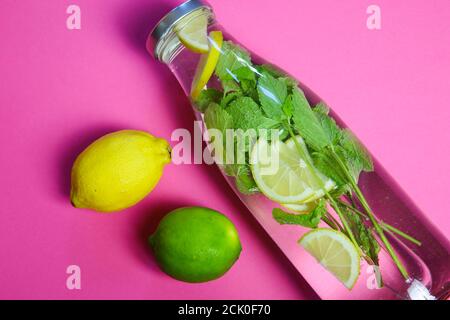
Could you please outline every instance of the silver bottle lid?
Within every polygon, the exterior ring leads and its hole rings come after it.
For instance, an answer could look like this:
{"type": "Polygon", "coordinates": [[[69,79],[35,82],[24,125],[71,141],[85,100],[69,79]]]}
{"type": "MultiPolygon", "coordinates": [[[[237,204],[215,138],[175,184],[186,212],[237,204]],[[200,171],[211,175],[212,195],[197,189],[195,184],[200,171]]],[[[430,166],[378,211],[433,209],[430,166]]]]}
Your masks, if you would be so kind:
{"type": "Polygon", "coordinates": [[[160,58],[157,51],[158,47],[158,43],[160,39],[161,39],[172,30],[176,23],[185,16],[194,11],[201,8],[205,8],[212,11],[211,7],[206,1],[202,0],[189,0],[174,8],[161,19],[156,25],[150,33],[147,38],[146,45],[147,51],[154,57],[158,59],[160,58]]]}

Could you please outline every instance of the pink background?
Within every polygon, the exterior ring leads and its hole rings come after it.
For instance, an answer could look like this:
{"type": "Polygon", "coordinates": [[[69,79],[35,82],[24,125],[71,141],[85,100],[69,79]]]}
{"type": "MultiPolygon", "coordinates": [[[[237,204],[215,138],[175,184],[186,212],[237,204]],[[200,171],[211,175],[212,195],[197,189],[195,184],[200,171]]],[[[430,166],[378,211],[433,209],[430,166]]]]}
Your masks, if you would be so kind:
{"type": "MultiPolygon", "coordinates": [[[[0,298],[89,298],[186,299],[208,298],[225,299],[309,299],[318,298],[230,190],[215,167],[203,165],[169,166],[156,190],[137,206],[120,213],[105,215],[72,208],[68,198],[71,164],[78,153],[92,141],[110,131],[126,128],[142,129],[169,140],[174,128],[184,127],[192,129],[193,116],[187,100],[166,67],[152,60],[144,50],[145,34],[174,1],[152,0],[83,0],[69,1],[1,0],[0,5],[0,267],[0,298]],[[226,276],[210,283],[193,285],[176,281],[160,272],[145,245],[145,240],[163,214],[178,206],[203,205],[222,211],[234,221],[239,231],[244,249],[240,259],[226,276]],[[66,290],[66,267],[72,264],[80,265],[82,273],[82,290],[66,290]],[[66,29],[66,7],[74,3],[82,9],[82,30],[66,29]]],[[[450,5],[448,1],[336,0],[305,1],[291,0],[211,0],[219,20],[236,38],[260,55],[292,73],[325,99],[377,157],[384,166],[444,233],[448,234],[449,188],[450,102],[450,5]],[[366,8],[374,2],[382,8],[382,31],[369,31],[366,27],[366,8]]]]}

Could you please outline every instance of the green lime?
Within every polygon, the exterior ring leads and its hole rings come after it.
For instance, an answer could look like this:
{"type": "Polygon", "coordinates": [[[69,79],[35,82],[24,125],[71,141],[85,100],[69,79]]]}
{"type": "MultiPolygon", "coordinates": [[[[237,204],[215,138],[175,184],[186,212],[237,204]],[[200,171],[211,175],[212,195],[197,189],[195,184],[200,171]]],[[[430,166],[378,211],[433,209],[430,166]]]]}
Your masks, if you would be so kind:
{"type": "Polygon", "coordinates": [[[204,207],[188,207],[177,209],[169,213],[163,218],[154,234],[148,238],[158,263],[164,272],[176,279],[188,282],[205,282],[219,278],[228,271],[238,258],[242,248],[236,228],[228,218],[219,212],[204,207]]]}

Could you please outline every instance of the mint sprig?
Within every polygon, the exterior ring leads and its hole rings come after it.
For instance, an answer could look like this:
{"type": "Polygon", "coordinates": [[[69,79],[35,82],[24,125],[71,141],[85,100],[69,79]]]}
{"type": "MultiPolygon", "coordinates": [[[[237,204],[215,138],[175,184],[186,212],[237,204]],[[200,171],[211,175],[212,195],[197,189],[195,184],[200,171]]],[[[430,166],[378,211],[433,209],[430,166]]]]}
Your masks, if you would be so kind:
{"type": "Polygon", "coordinates": [[[267,72],[263,72],[262,76],[259,78],[257,87],[259,99],[262,108],[267,116],[273,119],[280,121],[283,119],[284,114],[282,108],[281,108],[284,103],[287,96],[287,87],[285,82],[280,81],[273,77],[267,72]]]}
{"type": "MultiPolygon", "coordinates": [[[[317,181],[323,181],[315,174],[316,170],[335,181],[336,187],[328,193],[322,185],[324,197],[320,199],[316,208],[307,214],[293,214],[277,208],[273,209],[273,217],[281,224],[293,224],[315,229],[321,220],[333,228],[344,232],[355,244],[368,262],[377,266],[381,242],[404,277],[409,278],[408,273],[383,232],[391,232],[416,243],[421,243],[397,229],[378,221],[358,185],[359,176],[363,172],[373,171],[374,167],[371,156],[364,147],[349,130],[340,128],[331,115],[328,107],[322,102],[312,107],[296,81],[271,65],[253,65],[249,52],[227,40],[223,45],[221,54],[214,73],[221,85],[221,91],[210,88],[203,90],[195,104],[198,110],[204,113],[206,127],[222,130],[231,129],[277,129],[282,140],[299,135],[303,138],[311,157],[305,153],[305,149],[296,142],[298,152],[302,154],[302,158],[307,159],[306,164],[317,177],[317,181]],[[327,204],[333,208],[339,219],[327,212],[327,204]],[[364,212],[359,211],[359,204],[364,212]]],[[[250,147],[245,145],[245,164],[224,164],[225,174],[235,177],[237,189],[244,194],[251,194],[259,192],[248,164],[250,147]]],[[[231,137],[224,135],[223,147],[227,143],[237,144],[235,136],[231,137]]]]}

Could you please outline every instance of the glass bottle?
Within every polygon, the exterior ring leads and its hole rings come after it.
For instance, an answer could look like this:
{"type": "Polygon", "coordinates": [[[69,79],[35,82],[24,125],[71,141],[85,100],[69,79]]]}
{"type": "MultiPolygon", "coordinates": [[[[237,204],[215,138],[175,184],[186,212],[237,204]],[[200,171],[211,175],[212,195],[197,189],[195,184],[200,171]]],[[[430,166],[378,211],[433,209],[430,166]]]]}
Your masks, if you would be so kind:
{"type": "MultiPolygon", "coordinates": [[[[350,291],[332,275],[320,266],[298,243],[298,239],[310,229],[305,227],[278,223],[273,216],[273,208],[280,208],[280,204],[257,191],[258,183],[252,191],[253,174],[245,165],[243,172],[233,172],[224,164],[218,165],[231,187],[253,215],[297,269],[323,299],[447,299],[450,291],[450,245],[446,237],[435,228],[376,160],[373,161],[373,168],[368,168],[359,175],[345,175],[350,169],[350,164],[342,163],[345,159],[336,152],[338,158],[330,156],[339,170],[346,168],[343,172],[346,191],[337,192],[337,182],[329,189],[317,179],[322,198],[326,200],[328,213],[322,217],[321,227],[329,226],[342,231],[360,248],[360,253],[367,259],[361,259],[360,276],[350,291]],[[377,244],[365,249],[357,228],[362,225],[381,248],[376,264],[368,253],[377,244]],[[359,223],[352,225],[351,217],[359,216],[359,223]],[[341,219],[341,214],[347,222],[347,228],[341,219]],[[342,197],[330,195],[344,192],[342,197]]],[[[156,25],[147,40],[147,49],[157,59],[167,65],[191,100],[196,118],[202,122],[206,119],[203,113],[211,105],[203,106],[193,98],[193,82],[201,59],[206,60],[207,54],[200,55],[188,49],[180,42],[177,32],[202,17],[208,20],[208,32],[219,31],[224,42],[218,46],[217,40],[209,36],[210,48],[215,47],[220,51],[219,63],[226,53],[225,43],[231,44],[238,54],[234,53],[237,66],[227,66],[220,76],[217,65],[213,64],[214,72],[203,89],[212,88],[212,93],[220,92],[222,108],[229,108],[224,99],[233,100],[240,96],[253,100],[252,108],[258,107],[254,114],[262,114],[267,121],[287,123],[287,127],[282,125],[275,125],[280,140],[285,141],[302,132],[289,132],[289,123],[297,123],[292,115],[292,109],[279,99],[280,93],[270,86],[262,87],[260,80],[264,77],[270,80],[283,81],[286,88],[298,86],[310,106],[324,106],[321,99],[308,88],[278,68],[271,65],[242,46],[219,25],[209,4],[200,0],[190,0],[173,9],[156,25]],[[278,120],[278,115],[270,114],[263,107],[261,94],[279,104],[283,120],[278,120]],[[256,92],[244,87],[246,80],[256,82],[256,92]],[[224,76],[223,72],[227,72],[229,77],[224,76]]],[[[347,127],[331,110],[329,114],[342,129],[347,127]]],[[[309,214],[294,207],[286,210],[290,214],[309,214]]],[[[309,158],[313,169],[321,158],[309,158]]],[[[316,151],[308,144],[307,150],[312,154],[316,151]]],[[[302,147],[296,144],[299,154],[302,147]]],[[[282,93],[283,98],[288,99],[287,94],[282,93]]],[[[206,141],[212,139],[205,134],[206,141]]],[[[311,142],[318,137],[312,135],[311,142]]],[[[249,158],[251,150],[246,150],[249,158]]],[[[280,88],[282,92],[290,89],[280,88]]],[[[242,117],[248,116],[243,112],[242,117]]]]}

